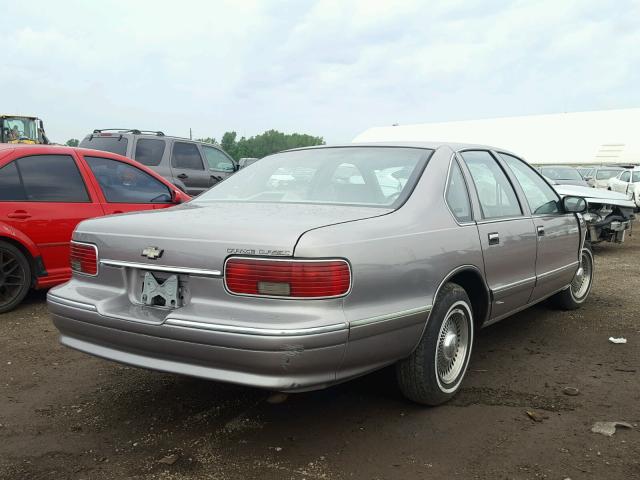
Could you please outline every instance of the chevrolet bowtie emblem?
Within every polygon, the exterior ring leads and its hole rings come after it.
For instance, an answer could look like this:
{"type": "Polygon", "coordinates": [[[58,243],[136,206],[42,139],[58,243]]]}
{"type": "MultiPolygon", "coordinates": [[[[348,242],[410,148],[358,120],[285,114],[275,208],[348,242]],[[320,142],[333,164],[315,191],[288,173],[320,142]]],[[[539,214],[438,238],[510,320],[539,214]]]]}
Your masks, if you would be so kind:
{"type": "Polygon", "coordinates": [[[156,247],[151,246],[146,248],[142,251],[142,256],[143,256],[151,260],[153,260],[157,259],[161,257],[164,251],[164,250],[160,249],[156,247]]]}

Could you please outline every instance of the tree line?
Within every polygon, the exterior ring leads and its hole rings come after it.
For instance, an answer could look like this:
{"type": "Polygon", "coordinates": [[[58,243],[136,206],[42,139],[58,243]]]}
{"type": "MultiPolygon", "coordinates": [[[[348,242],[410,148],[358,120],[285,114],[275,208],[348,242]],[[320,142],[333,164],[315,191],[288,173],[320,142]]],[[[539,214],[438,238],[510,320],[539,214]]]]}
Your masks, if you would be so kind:
{"type": "MultiPolygon", "coordinates": [[[[270,154],[289,149],[309,146],[322,145],[325,143],[323,137],[297,133],[287,134],[274,130],[268,130],[261,134],[247,138],[243,136],[238,139],[236,131],[229,131],[224,133],[219,143],[215,138],[208,137],[196,139],[197,141],[214,144],[219,146],[226,152],[236,160],[245,157],[261,158],[270,154]]],[[[65,144],[69,146],[78,146],[79,141],[76,139],[69,139],[65,144]]]]}
{"type": "Polygon", "coordinates": [[[289,149],[309,146],[322,145],[325,143],[323,137],[297,133],[287,134],[274,130],[268,130],[261,134],[247,138],[243,136],[238,139],[236,131],[229,131],[224,134],[218,143],[215,138],[206,138],[197,140],[218,145],[226,152],[236,160],[245,157],[261,158],[270,154],[289,149]]]}

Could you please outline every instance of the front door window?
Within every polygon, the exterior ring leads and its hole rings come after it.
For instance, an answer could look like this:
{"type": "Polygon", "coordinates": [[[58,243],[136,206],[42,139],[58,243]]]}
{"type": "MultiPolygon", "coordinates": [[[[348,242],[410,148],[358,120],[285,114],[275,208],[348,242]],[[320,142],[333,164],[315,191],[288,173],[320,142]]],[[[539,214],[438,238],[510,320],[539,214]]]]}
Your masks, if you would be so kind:
{"type": "Polygon", "coordinates": [[[513,173],[523,190],[531,211],[532,215],[555,214],[560,213],[559,204],[559,197],[549,185],[529,166],[519,159],[510,155],[500,153],[499,155],[513,173]]]}

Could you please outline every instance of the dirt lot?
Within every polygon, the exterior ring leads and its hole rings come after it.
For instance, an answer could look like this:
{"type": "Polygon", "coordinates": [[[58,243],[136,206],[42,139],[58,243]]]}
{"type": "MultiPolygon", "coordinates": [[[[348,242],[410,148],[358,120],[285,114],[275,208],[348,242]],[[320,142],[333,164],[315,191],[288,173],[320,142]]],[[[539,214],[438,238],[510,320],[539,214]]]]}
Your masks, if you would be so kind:
{"type": "Polygon", "coordinates": [[[554,479],[640,479],[640,233],[623,245],[606,245],[596,248],[597,278],[588,306],[574,313],[558,312],[541,305],[480,332],[464,389],[452,403],[438,408],[423,408],[402,400],[389,369],[328,390],[289,396],[283,403],[268,403],[268,392],[124,367],[59,347],[55,330],[49,321],[43,293],[33,294],[22,308],[0,317],[0,479],[175,479],[194,478],[235,479],[328,478],[405,479],[409,478],[554,479]],[[624,420],[635,425],[633,430],[619,430],[612,438],[589,432],[594,421],[624,420]],[[627,345],[613,345],[606,340],[612,335],[627,337],[627,345]],[[565,386],[580,389],[577,397],[563,394],[565,386]],[[536,422],[527,416],[526,410],[536,412],[542,421],[536,422]]]}

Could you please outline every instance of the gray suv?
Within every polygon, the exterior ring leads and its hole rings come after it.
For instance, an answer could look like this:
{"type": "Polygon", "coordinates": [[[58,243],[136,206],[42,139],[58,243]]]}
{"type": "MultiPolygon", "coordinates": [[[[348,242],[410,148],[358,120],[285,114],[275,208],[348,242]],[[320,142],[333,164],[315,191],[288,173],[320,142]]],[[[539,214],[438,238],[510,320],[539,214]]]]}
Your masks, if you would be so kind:
{"type": "Polygon", "coordinates": [[[218,182],[233,174],[238,168],[236,162],[222,150],[213,145],[184,138],[168,136],[159,131],[145,131],[134,129],[96,129],[81,141],[80,147],[111,152],[131,158],[151,168],[190,195],[197,196],[218,182]]]}

